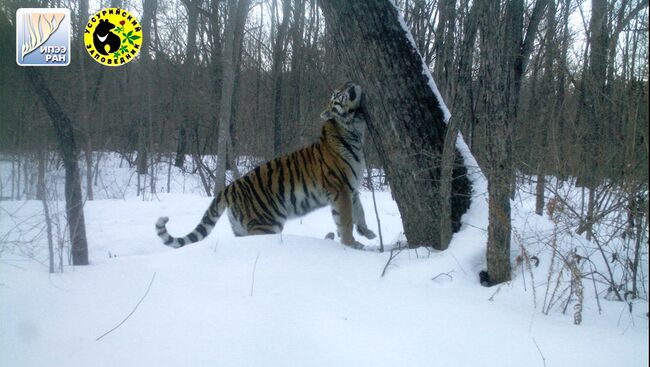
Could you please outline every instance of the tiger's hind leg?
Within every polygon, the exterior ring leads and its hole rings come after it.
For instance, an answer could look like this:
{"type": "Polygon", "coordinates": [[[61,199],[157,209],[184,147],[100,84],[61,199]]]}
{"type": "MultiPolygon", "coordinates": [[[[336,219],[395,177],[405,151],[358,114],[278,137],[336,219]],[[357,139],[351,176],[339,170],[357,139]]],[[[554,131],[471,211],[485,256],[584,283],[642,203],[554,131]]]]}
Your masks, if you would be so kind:
{"type": "Polygon", "coordinates": [[[360,200],[358,191],[354,191],[352,200],[353,204],[353,221],[357,228],[357,232],[365,237],[369,239],[373,239],[377,236],[373,231],[368,228],[365,219],[365,214],[360,200]]]}
{"type": "Polygon", "coordinates": [[[239,217],[237,209],[233,208],[234,209],[229,210],[229,218],[233,232],[237,237],[244,236],[253,235],[274,234],[281,233],[283,229],[284,221],[277,221],[273,224],[261,224],[257,221],[254,223],[249,222],[245,224],[241,222],[238,218],[239,217]]]}
{"type": "Polygon", "coordinates": [[[333,203],[332,210],[333,218],[337,227],[337,232],[341,238],[341,242],[346,245],[356,249],[363,249],[364,245],[356,241],[352,233],[353,225],[353,216],[352,193],[348,192],[341,192],[333,203]]]}

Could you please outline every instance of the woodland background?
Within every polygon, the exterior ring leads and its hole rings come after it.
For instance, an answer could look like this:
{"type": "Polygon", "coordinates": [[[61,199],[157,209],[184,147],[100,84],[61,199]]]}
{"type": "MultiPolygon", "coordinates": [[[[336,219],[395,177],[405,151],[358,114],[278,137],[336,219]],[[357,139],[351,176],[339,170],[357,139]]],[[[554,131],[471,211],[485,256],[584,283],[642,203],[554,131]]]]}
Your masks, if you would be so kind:
{"type": "MultiPolygon", "coordinates": [[[[4,0],[0,7],[4,14],[14,17],[16,8],[32,6],[69,7],[74,15],[72,62],[69,67],[47,69],[44,75],[73,122],[81,152],[115,150],[139,165],[143,174],[151,161],[175,159],[177,165],[184,161],[188,169],[214,169],[191,161],[217,152],[222,90],[225,77],[222,59],[228,31],[235,34],[236,63],[226,71],[234,78],[232,98],[230,132],[234,156],[266,160],[312,141],[320,131],[319,114],[334,86],[348,78],[333,49],[328,28],[315,1],[287,0],[252,1],[171,0],[119,1],[92,3],[83,0],[34,2],[4,0]],[[139,59],[124,67],[108,68],[91,61],[80,46],[81,29],[90,13],[106,6],[122,7],[139,15],[146,33],[139,59]],[[238,6],[247,6],[228,30],[228,12],[238,6]]],[[[513,164],[519,172],[583,178],[647,181],[648,149],[648,22],[647,1],[540,1],[521,1],[524,9],[520,32],[531,52],[521,84],[516,123],[513,128],[513,164]],[[596,30],[589,18],[599,6],[605,18],[596,30]],[[597,40],[602,54],[591,55],[597,40]],[[590,104],[599,105],[593,113],[590,104]]],[[[471,63],[468,75],[459,75],[455,59],[462,57],[464,36],[476,30],[477,17],[470,1],[419,1],[397,2],[453,116],[462,119],[460,127],[475,156],[483,161],[485,133],[481,125],[479,62],[471,63]],[[468,93],[470,101],[459,102],[468,93]]],[[[41,149],[54,150],[55,142],[48,115],[44,111],[14,60],[14,43],[3,43],[0,79],[0,149],[5,153],[24,155],[41,149]]],[[[13,39],[13,30],[5,25],[3,39],[13,39]]],[[[485,52],[476,39],[475,54],[485,52]]],[[[89,164],[93,155],[86,154],[89,164]]]]}
{"type": "MultiPolygon", "coordinates": [[[[218,168],[211,157],[226,155],[227,168],[235,178],[240,173],[233,167],[251,166],[299,147],[316,138],[320,128],[319,115],[333,87],[349,78],[347,66],[339,60],[332,35],[339,25],[326,23],[317,0],[238,0],[48,1],[38,2],[4,0],[0,6],[0,131],[0,151],[13,167],[9,199],[38,198],[43,177],[34,170],[44,159],[42,153],[56,151],[57,141],[50,119],[33,90],[34,80],[49,87],[72,123],[78,153],[82,159],[84,200],[92,200],[103,151],[117,152],[138,171],[138,193],[165,191],[170,187],[154,179],[162,161],[200,176],[206,193],[211,195],[218,168]],[[73,15],[72,65],[42,70],[42,79],[35,79],[14,63],[14,11],[21,7],[68,7],[73,15]],[[123,67],[107,68],[91,60],[81,45],[82,30],[89,15],[103,7],[122,7],[138,15],[143,28],[143,46],[138,59],[123,67]]],[[[640,259],[647,254],[648,170],[648,0],[567,0],[505,1],[492,8],[468,0],[412,1],[396,1],[457,125],[481,166],[503,168],[498,159],[512,165],[513,177],[506,171],[498,183],[511,193],[534,184],[537,197],[536,213],[544,215],[549,194],[562,205],[574,232],[593,240],[602,255],[620,263],[626,278],[618,282],[611,273],[603,276],[621,300],[623,287],[637,297],[637,271],[640,259]],[[573,182],[582,192],[576,205],[562,194],[562,182],[573,182]],[[512,51],[503,62],[513,62],[512,70],[504,73],[497,70],[501,50],[492,46],[501,45],[512,51]],[[494,134],[498,130],[512,142],[499,148],[506,154],[494,159],[494,134]],[[608,249],[609,240],[620,238],[635,238],[620,250],[608,249]],[[594,234],[596,225],[607,225],[607,230],[594,234]],[[617,221],[609,221],[611,213],[617,213],[617,221]],[[495,98],[503,92],[506,103],[495,98]]],[[[371,140],[367,150],[370,167],[382,168],[371,140]]]]}

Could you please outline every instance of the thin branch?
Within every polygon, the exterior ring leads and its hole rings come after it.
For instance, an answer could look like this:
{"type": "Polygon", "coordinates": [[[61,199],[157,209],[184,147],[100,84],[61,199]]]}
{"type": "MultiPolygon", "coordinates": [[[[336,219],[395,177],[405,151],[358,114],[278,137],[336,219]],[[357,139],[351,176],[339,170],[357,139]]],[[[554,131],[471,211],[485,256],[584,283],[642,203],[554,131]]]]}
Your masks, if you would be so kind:
{"type": "Polygon", "coordinates": [[[391,249],[389,258],[385,265],[381,274],[382,278],[385,274],[389,265],[390,265],[393,259],[395,259],[404,248],[400,246],[400,242],[398,242],[398,247],[394,248],[391,249]]]}
{"type": "Polygon", "coordinates": [[[133,309],[120,323],[110,330],[106,332],[97,338],[96,341],[98,341],[121,326],[125,322],[129,319],[131,315],[133,315],[141,303],[149,293],[151,286],[155,278],[156,274],[156,272],[154,272],[150,282],[144,294],[138,302],[133,309]]]}
{"type": "Polygon", "coordinates": [[[545,367],[546,367],[546,360],[541,350],[534,337],[532,339],[542,359],[543,365],[545,367]]]}
{"type": "Polygon", "coordinates": [[[257,267],[258,260],[260,256],[260,252],[258,251],[254,264],[252,272],[252,276],[250,292],[250,296],[253,296],[254,287],[255,277],[256,265],[257,267]]]}
{"type": "Polygon", "coordinates": [[[432,278],[431,280],[434,281],[439,277],[442,276],[446,276],[451,280],[453,280],[453,276],[450,274],[453,274],[454,270],[452,268],[452,270],[448,272],[444,272],[437,275],[432,278]]]}

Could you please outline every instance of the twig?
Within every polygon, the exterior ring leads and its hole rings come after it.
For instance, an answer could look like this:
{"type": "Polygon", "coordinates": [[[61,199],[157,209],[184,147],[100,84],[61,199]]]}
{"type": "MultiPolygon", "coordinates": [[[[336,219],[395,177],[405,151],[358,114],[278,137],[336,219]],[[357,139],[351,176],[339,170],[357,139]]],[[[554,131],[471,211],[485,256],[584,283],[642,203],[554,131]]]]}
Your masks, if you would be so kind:
{"type": "Polygon", "coordinates": [[[371,191],[373,202],[374,210],[377,222],[380,245],[379,251],[382,253],[384,252],[384,246],[382,233],[380,220],[377,207],[374,188],[374,182],[372,182],[372,177],[370,173],[370,168],[367,168],[368,175],[369,179],[369,185],[371,189],[371,191]]]}
{"type": "Polygon", "coordinates": [[[148,294],[150,290],[152,284],[155,278],[156,274],[156,272],[154,272],[150,282],[144,294],[138,302],[133,309],[120,323],[110,330],[106,332],[97,338],[96,341],[98,341],[121,326],[129,317],[136,311],[138,307],[148,294]]]}
{"type": "Polygon", "coordinates": [[[505,282],[507,283],[502,283],[498,285],[497,289],[495,291],[490,297],[488,300],[490,301],[494,301],[494,297],[499,293],[503,285],[508,283],[510,282],[505,282]]]}
{"type": "Polygon", "coordinates": [[[534,337],[532,339],[542,359],[543,365],[545,367],[546,367],[546,360],[541,350],[534,337]]]}
{"type": "Polygon", "coordinates": [[[444,275],[445,276],[450,277],[448,278],[453,279],[452,275],[450,275],[454,272],[453,268],[451,271],[444,273],[444,272],[439,274],[435,276],[431,279],[433,281],[437,279],[439,277],[444,275]]]}
{"type": "Polygon", "coordinates": [[[260,256],[260,252],[258,251],[254,264],[252,272],[252,279],[251,283],[250,296],[253,296],[254,285],[255,277],[255,273],[258,260],[260,256]]]}
{"type": "Polygon", "coordinates": [[[464,269],[463,267],[455,256],[449,249],[445,251],[450,254],[457,264],[463,273],[463,274],[467,275],[467,273],[464,269]]]}
{"type": "Polygon", "coordinates": [[[399,241],[398,243],[398,247],[390,249],[390,256],[383,269],[381,276],[382,277],[384,276],[386,272],[388,267],[393,259],[397,257],[402,250],[403,248],[401,247],[399,241]]]}

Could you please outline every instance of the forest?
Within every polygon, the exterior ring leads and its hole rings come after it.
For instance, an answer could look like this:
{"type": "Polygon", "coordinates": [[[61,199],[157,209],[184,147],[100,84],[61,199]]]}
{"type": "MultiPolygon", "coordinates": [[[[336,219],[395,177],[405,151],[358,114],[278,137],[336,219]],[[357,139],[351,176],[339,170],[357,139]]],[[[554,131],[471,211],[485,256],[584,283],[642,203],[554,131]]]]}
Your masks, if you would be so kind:
{"type": "MultiPolygon", "coordinates": [[[[365,167],[360,181],[365,218],[380,238],[364,243],[372,258],[363,258],[364,250],[342,264],[381,271],[381,278],[404,270],[403,278],[422,276],[424,266],[436,267],[425,275],[436,284],[449,277],[450,287],[506,300],[534,299],[534,307],[544,315],[570,314],[574,324],[609,313],[599,326],[618,334],[623,313],[637,329],[620,342],[643,348],[627,356],[630,365],[647,365],[649,104],[648,73],[648,0],[640,0],[142,0],[0,0],[0,268],[26,258],[46,267],[50,273],[68,273],[82,265],[106,264],[107,259],[159,253],[164,249],[154,231],[154,221],[166,211],[169,217],[195,215],[170,228],[176,233],[192,229],[208,202],[225,187],[259,165],[319,140],[323,123],[320,116],[336,87],[349,80],[361,85],[367,130],[364,142],[365,167]],[[17,10],[21,8],[70,8],[70,65],[62,67],[26,67],[17,65],[17,10]],[[143,32],[138,56],[126,65],[109,67],[94,61],[85,48],[83,31],[95,13],[106,8],[124,9],[136,16],[143,32]],[[104,233],[130,231],[141,243],[130,249],[121,242],[130,240],[104,233]],[[112,227],[103,217],[121,216],[127,222],[112,227]],[[418,263],[423,253],[432,263],[418,263]]],[[[233,255],[235,239],[254,260],[250,297],[254,294],[255,272],[268,255],[255,240],[223,237],[231,229],[220,230],[199,256],[184,252],[179,261],[194,261],[220,251],[233,255]]],[[[318,228],[287,229],[279,242],[300,246],[300,236],[323,238],[318,230],[333,226],[329,214],[318,214],[318,228]]],[[[545,351],[566,362],[564,351],[540,348],[534,336],[531,353],[514,357],[520,364],[532,358],[546,366],[545,351]]],[[[348,350],[339,360],[318,359],[317,365],[365,364],[370,361],[348,350]]],[[[306,361],[292,352],[287,360],[268,354],[270,365],[298,365],[306,361]]],[[[404,332],[418,340],[427,337],[408,321],[404,332]]],[[[0,286],[21,277],[3,269],[0,286]]],[[[337,262],[346,253],[320,253],[326,261],[337,262]]],[[[478,350],[495,366],[498,358],[486,347],[478,350]]],[[[394,354],[376,354],[380,365],[390,365],[394,354]]],[[[476,364],[472,359],[460,361],[443,357],[451,366],[476,364]]],[[[8,295],[16,307],[32,298],[8,295]]],[[[0,342],[0,348],[29,348],[29,343],[14,345],[0,342]]],[[[31,365],[25,360],[0,359],[11,365],[31,365]]],[[[389,289],[391,297],[410,297],[410,293],[389,289]]],[[[219,260],[224,268],[236,268],[234,260],[219,260]]],[[[230,356],[225,365],[248,365],[230,356]]],[[[131,259],[121,265],[138,274],[131,259]]],[[[310,261],[301,246],[299,259],[290,261],[310,261]]],[[[281,283],[287,279],[275,273],[268,278],[281,283]]],[[[553,331],[546,330],[538,337],[552,339],[553,331]]],[[[127,296],[136,301],[141,294],[134,290],[127,296]]],[[[364,280],[367,274],[344,270],[364,280]]],[[[165,268],[147,263],[146,270],[165,268]]],[[[193,275],[190,264],[181,267],[193,275]]]]}

